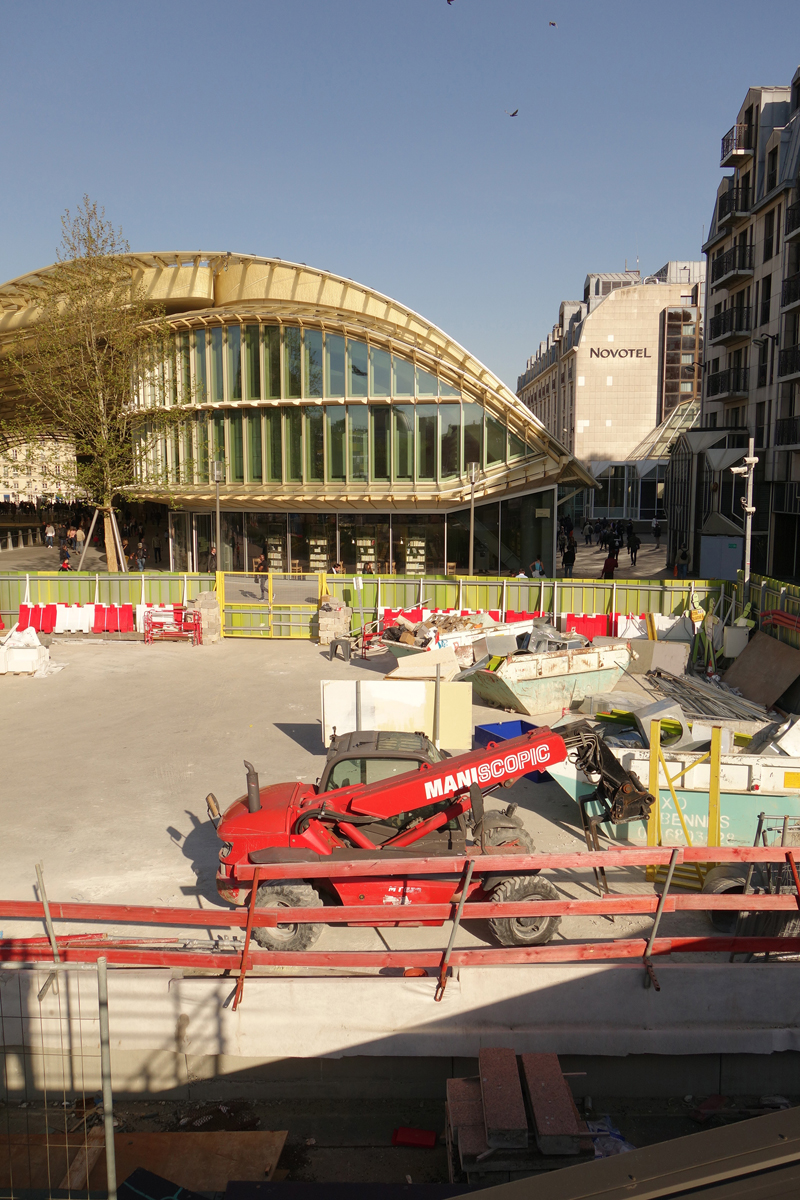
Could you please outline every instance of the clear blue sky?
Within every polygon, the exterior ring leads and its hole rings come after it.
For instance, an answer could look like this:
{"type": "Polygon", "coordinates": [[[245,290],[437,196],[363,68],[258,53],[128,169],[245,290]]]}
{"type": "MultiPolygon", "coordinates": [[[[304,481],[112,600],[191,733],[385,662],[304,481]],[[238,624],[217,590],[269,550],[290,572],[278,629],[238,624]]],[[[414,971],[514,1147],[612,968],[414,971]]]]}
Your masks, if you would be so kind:
{"type": "Polygon", "coordinates": [[[697,258],[719,179],[719,145],[750,85],[788,83],[798,62],[799,0],[773,0],[763,7],[735,0],[469,0],[269,0],[256,2],[40,0],[0,8],[0,280],[52,262],[60,236],[60,214],[87,193],[103,205],[135,250],[238,250],[302,261],[359,280],[423,313],[470,349],[513,387],[526,360],[555,321],[561,298],[580,298],[587,270],[622,270],[625,261],[651,272],[668,260],[697,258]]]}

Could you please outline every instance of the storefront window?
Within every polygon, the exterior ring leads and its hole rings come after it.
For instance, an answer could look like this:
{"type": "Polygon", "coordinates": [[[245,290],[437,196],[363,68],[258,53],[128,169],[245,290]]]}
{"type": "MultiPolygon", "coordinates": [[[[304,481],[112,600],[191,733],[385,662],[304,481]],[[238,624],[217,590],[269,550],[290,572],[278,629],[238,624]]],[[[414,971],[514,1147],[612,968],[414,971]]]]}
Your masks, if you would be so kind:
{"type": "Polygon", "coordinates": [[[259,325],[250,325],[245,327],[245,349],[247,380],[247,395],[249,400],[259,400],[261,395],[261,382],[259,336],[259,325]]]}
{"type": "Polygon", "coordinates": [[[247,548],[248,562],[246,569],[251,569],[253,560],[263,553],[271,571],[283,572],[287,570],[286,542],[287,536],[287,514],[262,513],[246,513],[247,548]]]}
{"type": "Polygon", "coordinates": [[[364,406],[348,406],[349,438],[349,479],[355,481],[367,480],[368,462],[368,409],[364,406]]]}
{"type": "Polygon", "coordinates": [[[242,483],[244,478],[242,412],[240,410],[229,413],[230,474],[231,483],[242,483]]]}
{"type": "Polygon", "coordinates": [[[196,330],[195,335],[195,390],[194,403],[204,404],[208,399],[206,352],[206,330],[196,330]]]}
{"type": "Polygon", "coordinates": [[[255,483],[262,483],[262,415],[260,411],[247,413],[247,444],[248,482],[255,483]]]}
{"type": "Polygon", "coordinates": [[[339,516],[339,537],[341,558],[346,573],[366,574],[375,573],[389,573],[389,515],[374,516],[365,514],[344,514],[339,516]]]}
{"type": "MultiPolygon", "coordinates": [[[[497,502],[475,507],[475,528],[473,569],[476,574],[496,575],[498,570],[498,538],[499,506],[497,502]]],[[[470,518],[469,509],[447,515],[447,541],[448,559],[459,572],[467,572],[469,565],[469,534],[470,518]]]]}
{"type": "Polygon", "coordinates": [[[398,575],[416,576],[426,574],[444,574],[444,541],[445,517],[437,514],[426,514],[410,515],[400,514],[392,516],[392,548],[394,568],[398,575]]]}
{"type": "Polygon", "coordinates": [[[294,567],[302,572],[320,572],[329,571],[336,559],[336,514],[308,514],[290,514],[288,519],[291,539],[291,556],[294,567]]]}
{"type": "Polygon", "coordinates": [[[370,410],[372,429],[372,478],[376,481],[389,481],[391,460],[390,456],[391,448],[391,410],[388,406],[373,406],[370,410]]]}
{"type": "Polygon", "coordinates": [[[221,517],[221,556],[218,560],[220,569],[224,571],[245,571],[243,527],[243,514],[239,512],[222,512],[221,517]]]}
{"type": "Polygon", "coordinates": [[[391,354],[375,347],[370,347],[370,368],[371,372],[370,395],[380,397],[389,397],[391,393],[391,354]]]}
{"type": "Polygon", "coordinates": [[[409,405],[393,407],[394,421],[395,462],[394,478],[399,481],[410,481],[413,477],[414,406],[409,405]]]}
{"type": "Polygon", "coordinates": [[[307,329],[304,332],[304,395],[308,397],[322,397],[322,331],[307,329]]]}
{"type": "Polygon", "coordinates": [[[218,403],[224,400],[223,340],[223,328],[216,327],[211,330],[210,338],[211,346],[211,396],[212,402],[218,403]]]}
{"type": "Polygon", "coordinates": [[[393,356],[394,384],[393,395],[399,397],[414,397],[415,383],[414,364],[398,356],[393,356]]]}
{"type": "Polygon", "coordinates": [[[302,410],[298,408],[288,408],[284,410],[284,423],[286,455],[287,480],[291,482],[301,482],[303,461],[302,448],[302,410]]]}
{"type": "Polygon", "coordinates": [[[436,480],[437,436],[437,425],[438,409],[436,405],[417,405],[416,409],[417,419],[417,479],[425,481],[432,481],[436,480]]]}
{"type": "Polygon", "coordinates": [[[327,333],[325,337],[325,396],[330,397],[343,397],[345,393],[345,339],[338,335],[334,335],[327,333]]]}
{"type": "Polygon", "coordinates": [[[440,405],[441,435],[441,479],[453,478],[460,474],[461,413],[460,405],[456,404],[440,405]]]}
{"type": "Polygon", "coordinates": [[[241,327],[237,325],[230,325],[227,330],[228,352],[228,372],[229,394],[230,400],[242,400],[242,375],[241,352],[241,327]]]}
{"type": "Polygon", "coordinates": [[[366,397],[368,393],[368,349],[366,343],[349,339],[347,343],[348,361],[348,389],[347,393],[349,397],[366,397]]]}
{"type": "Polygon", "coordinates": [[[464,403],[463,408],[464,434],[464,467],[473,462],[481,466],[483,461],[483,423],[484,409],[477,403],[464,403]]]}
{"type": "Polygon", "coordinates": [[[326,410],[328,453],[328,480],[339,482],[344,481],[346,477],[345,456],[346,413],[345,407],[328,406],[326,410]]]}
{"type": "Polygon", "coordinates": [[[501,502],[500,529],[500,560],[502,573],[517,574],[521,569],[527,571],[537,557],[541,557],[547,575],[553,575],[553,555],[552,520],[554,495],[552,491],[515,498],[501,502]]]}
{"type": "Polygon", "coordinates": [[[188,571],[192,569],[190,557],[190,541],[189,534],[191,517],[189,513],[170,513],[172,558],[172,569],[176,571],[188,571]]]}
{"type": "Polygon", "coordinates": [[[292,327],[284,327],[284,379],[285,397],[290,398],[300,398],[301,394],[301,329],[292,327]]]}
{"type": "Polygon", "coordinates": [[[209,568],[209,559],[212,542],[212,517],[207,514],[196,514],[194,518],[195,527],[197,571],[207,572],[209,568]]]}
{"type": "Polygon", "coordinates": [[[265,326],[263,331],[264,343],[265,387],[265,396],[270,399],[279,399],[281,395],[280,346],[280,328],[276,326],[265,326]]]}
{"type": "Polygon", "coordinates": [[[305,409],[306,437],[306,479],[310,481],[317,481],[322,482],[324,478],[324,446],[323,423],[323,408],[318,406],[310,406],[305,409]]]}
{"type": "Polygon", "coordinates": [[[266,478],[266,482],[282,482],[282,464],[281,409],[274,408],[264,411],[264,419],[266,478]]]}

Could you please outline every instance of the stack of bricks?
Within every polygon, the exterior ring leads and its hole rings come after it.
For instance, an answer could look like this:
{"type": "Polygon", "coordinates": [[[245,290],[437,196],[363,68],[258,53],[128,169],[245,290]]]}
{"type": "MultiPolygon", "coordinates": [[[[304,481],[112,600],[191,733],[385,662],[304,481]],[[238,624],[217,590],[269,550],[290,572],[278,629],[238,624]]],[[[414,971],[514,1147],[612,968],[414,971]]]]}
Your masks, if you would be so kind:
{"type": "Polygon", "coordinates": [[[468,1183],[487,1186],[574,1164],[593,1157],[593,1145],[581,1120],[555,1054],[522,1054],[519,1064],[513,1049],[489,1048],[479,1051],[480,1076],[447,1080],[446,1127],[451,1183],[459,1182],[465,1175],[468,1183]]]}
{"type": "Polygon", "coordinates": [[[319,612],[319,645],[328,646],[335,638],[346,638],[350,636],[352,613],[352,609],[344,605],[342,601],[327,595],[321,597],[319,612]]]}

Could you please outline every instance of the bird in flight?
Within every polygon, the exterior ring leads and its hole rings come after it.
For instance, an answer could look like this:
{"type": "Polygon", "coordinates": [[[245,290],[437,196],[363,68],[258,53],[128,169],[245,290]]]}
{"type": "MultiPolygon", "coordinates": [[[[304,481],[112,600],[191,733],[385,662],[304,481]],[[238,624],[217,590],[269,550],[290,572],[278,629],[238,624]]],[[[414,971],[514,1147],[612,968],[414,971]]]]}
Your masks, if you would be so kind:
{"type": "MultiPolygon", "coordinates": [[[[553,21],[550,21],[549,24],[550,27],[558,28],[557,23],[553,21]]],[[[452,0],[448,0],[448,3],[452,2],[450,1],[452,0]]]]}
{"type": "Polygon", "coordinates": [[[520,109],[516,109],[512,112],[508,112],[508,110],[504,110],[509,117],[514,117],[518,114],[519,110],[520,109]]]}

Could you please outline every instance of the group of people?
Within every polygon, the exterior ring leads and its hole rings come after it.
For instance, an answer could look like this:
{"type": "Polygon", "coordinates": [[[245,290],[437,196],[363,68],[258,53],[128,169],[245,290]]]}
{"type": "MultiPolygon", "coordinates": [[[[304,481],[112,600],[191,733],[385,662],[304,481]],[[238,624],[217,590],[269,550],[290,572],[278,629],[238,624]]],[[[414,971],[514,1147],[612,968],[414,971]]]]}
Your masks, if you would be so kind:
{"type": "MultiPolygon", "coordinates": [[[[92,529],[93,510],[67,511],[66,517],[53,513],[43,522],[44,545],[49,549],[58,548],[60,571],[75,570],[70,559],[76,554],[79,565],[88,546],[89,534],[91,530],[91,544],[94,549],[101,550],[105,534],[103,518],[96,520],[92,529]]],[[[123,514],[118,521],[122,543],[123,554],[130,569],[144,570],[149,557],[149,551],[144,535],[144,525],[127,514],[123,514]]],[[[163,543],[158,523],[150,538],[154,564],[161,564],[163,543]]]]}
{"type": "MultiPolygon", "coordinates": [[[[596,542],[599,549],[606,551],[599,578],[613,579],[615,570],[619,567],[619,553],[624,546],[628,549],[630,567],[636,567],[638,553],[642,544],[631,520],[612,520],[602,517],[593,522],[588,517],[582,527],[585,546],[591,546],[596,542]]],[[[571,578],[576,558],[577,545],[573,520],[567,514],[559,524],[558,545],[564,578],[571,578]]],[[[654,518],[651,527],[656,549],[660,548],[662,529],[659,519],[654,518]]]]}

